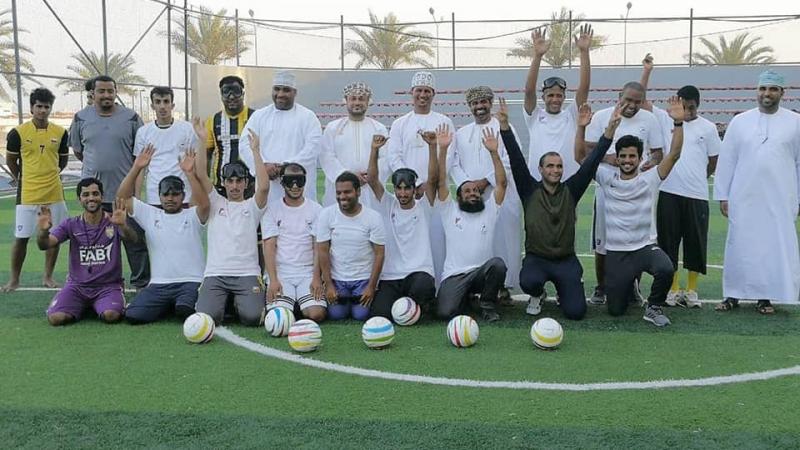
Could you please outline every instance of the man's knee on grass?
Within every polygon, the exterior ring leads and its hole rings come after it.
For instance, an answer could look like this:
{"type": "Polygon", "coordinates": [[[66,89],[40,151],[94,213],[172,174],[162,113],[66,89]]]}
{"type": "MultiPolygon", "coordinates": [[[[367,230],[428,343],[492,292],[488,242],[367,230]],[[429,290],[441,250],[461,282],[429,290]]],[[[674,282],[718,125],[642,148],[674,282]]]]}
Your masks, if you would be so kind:
{"type": "Polygon", "coordinates": [[[318,323],[323,322],[326,318],[326,308],[319,306],[310,306],[302,311],[303,317],[314,321],[318,323]]]}
{"type": "Polygon", "coordinates": [[[55,312],[47,316],[50,325],[55,326],[61,326],[66,325],[75,321],[75,318],[71,315],[66,313],[60,312],[55,312]]]}
{"type": "Polygon", "coordinates": [[[123,315],[119,311],[113,310],[105,310],[100,315],[101,320],[107,323],[114,323],[118,322],[122,319],[123,315]]]}

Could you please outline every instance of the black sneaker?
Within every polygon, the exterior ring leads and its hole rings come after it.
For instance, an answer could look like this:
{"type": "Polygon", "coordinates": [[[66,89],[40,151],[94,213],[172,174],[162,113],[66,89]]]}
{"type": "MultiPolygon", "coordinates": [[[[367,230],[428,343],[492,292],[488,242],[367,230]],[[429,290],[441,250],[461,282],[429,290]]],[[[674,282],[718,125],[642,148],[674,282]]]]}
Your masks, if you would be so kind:
{"type": "Polygon", "coordinates": [[[500,320],[500,316],[495,309],[483,309],[482,312],[482,319],[490,323],[498,321],[500,320]]]}

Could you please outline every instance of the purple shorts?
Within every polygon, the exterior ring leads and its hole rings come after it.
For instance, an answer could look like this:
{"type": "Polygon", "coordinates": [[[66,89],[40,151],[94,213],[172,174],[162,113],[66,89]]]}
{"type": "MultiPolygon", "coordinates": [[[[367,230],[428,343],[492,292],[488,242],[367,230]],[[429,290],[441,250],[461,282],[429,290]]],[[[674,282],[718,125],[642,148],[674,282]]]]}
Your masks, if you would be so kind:
{"type": "Polygon", "coordinates": [[[92,308],[98,316],[104,312],[110,310],[123,314],[125,303],[123,293],[122,285],[110,285],[94,287],[82,286],[68,282],[63,287],[54,297],[47,311],[48,316],[54,313],[65,313],[75,318],[75,320],[80,320],[84,311],[89,308],[92,308]]]}
{"type": "Polygon", "coordinates": [[[363,293],[367,286],[370,280],[344,281],[333,280],[336,291],[338,297],[360,297],[363,293]]]}

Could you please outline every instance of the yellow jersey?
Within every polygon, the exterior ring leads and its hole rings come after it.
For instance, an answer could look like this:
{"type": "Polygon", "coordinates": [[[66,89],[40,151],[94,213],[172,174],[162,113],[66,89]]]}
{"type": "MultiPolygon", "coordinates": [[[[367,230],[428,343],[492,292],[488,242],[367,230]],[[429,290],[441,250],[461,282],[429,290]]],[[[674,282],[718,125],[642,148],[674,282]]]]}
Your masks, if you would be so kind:
{"type": "Polygon", "coordinates": [[[17,204],[30,205],[49,204],[59,202],[64,200],[63,188],[60,177],[59,158],[68,156],[68,141],[67,132],[64,128],[50,122],[46,129],[38,129],[33,122],[29,121],[11,130],[7,136],[7,159],[18,158],[20,171],[17,190],[17,204]]]}

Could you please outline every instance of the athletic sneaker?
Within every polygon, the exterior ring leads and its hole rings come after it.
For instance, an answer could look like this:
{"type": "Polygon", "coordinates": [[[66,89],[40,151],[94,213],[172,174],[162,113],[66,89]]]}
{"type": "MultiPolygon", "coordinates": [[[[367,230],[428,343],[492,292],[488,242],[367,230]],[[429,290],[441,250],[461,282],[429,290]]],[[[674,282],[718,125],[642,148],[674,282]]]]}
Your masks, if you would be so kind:
{"type": "Polygon", "coordinates": [[[684,293],[681,289],[677,291],[669,291],[666,298],[666,305],[672,307],[678,306],[683,299],[684,293]]]}
{"type": "Polygon", "coordinates": [[[683,306],[689,308],[701,308],[702,304],[699,300],[697,292],[693,291],[686,291],[684,295],[681,300],[680,306],[683,306]]]}
{"type": "Polygon", "coordinates": [[[588,303],[594,305],[604,305],[606,302],[606,298],[605,294],[603,290],[600,286],[595,286],[593,295],[588,301],[588,303]]]}
{"type": "Polygon", "coordinates": [[[653,324],[658,327],[662,327],[671,324],[671,323],[667,316],[663,312],[662,307],[653,305],[647,305],[643,319],[653,324]]]}
{"type": "Polygon", "coordinates": [[[513,306],[513,301],[509,289],[506,287],[504,287],[499,290],[498,295],[498,304],[502,306],[513,306]]]}
{"type": "Polygon", "coordinates": [[[535,316],[540,314],[542,309],[542,304],[547,298],[547,294],[545,290],[539,297],[529,296],[529,300],[528,304],[526,308],[526,313],[529,315],[535,316]]]}
{"type": "Polygon", "coordinates": [[[634,291],[634,303],[640,306],[644,307],[646,304],[646,300],[643,296],[640,290],[639,284],[639,280],[638,279],[634,279],[633,289],[634,291]]]}
{"type": "Polygon", "coordinates": [[[500,320],[500,316],[495,309],[482,309],[482,317],[485,321],[490,322],[495,322],[500,320]]]}

